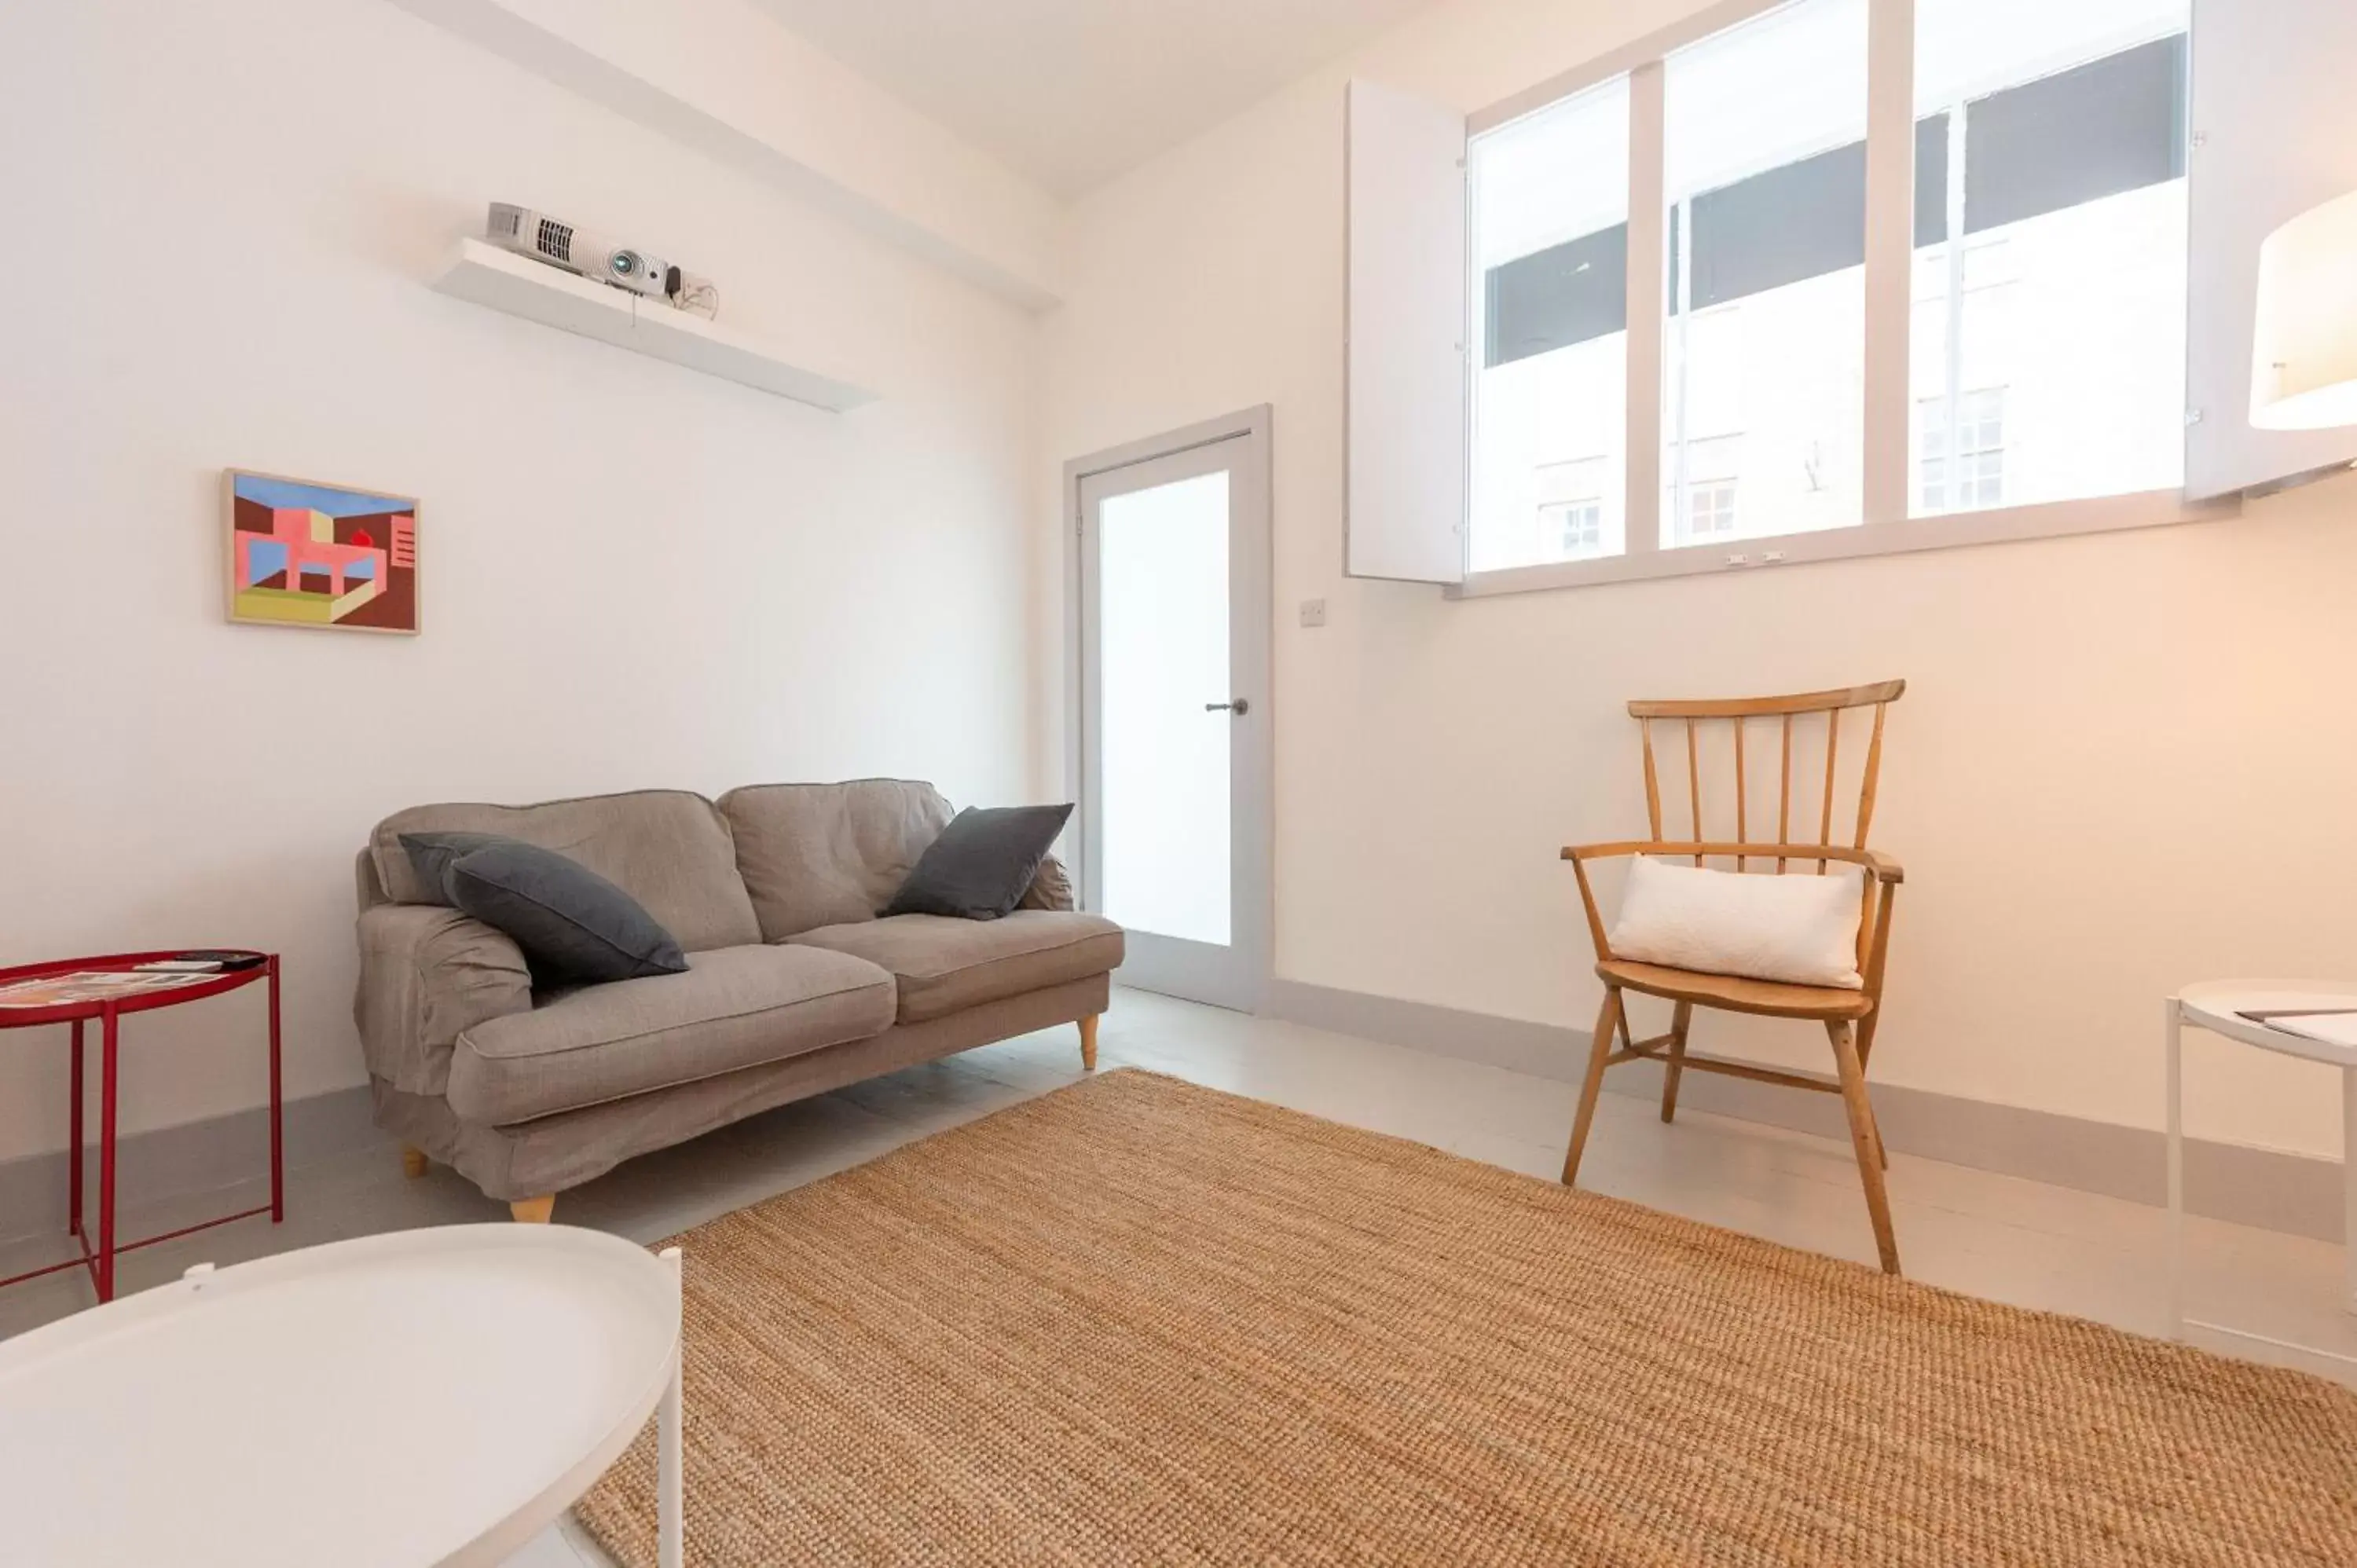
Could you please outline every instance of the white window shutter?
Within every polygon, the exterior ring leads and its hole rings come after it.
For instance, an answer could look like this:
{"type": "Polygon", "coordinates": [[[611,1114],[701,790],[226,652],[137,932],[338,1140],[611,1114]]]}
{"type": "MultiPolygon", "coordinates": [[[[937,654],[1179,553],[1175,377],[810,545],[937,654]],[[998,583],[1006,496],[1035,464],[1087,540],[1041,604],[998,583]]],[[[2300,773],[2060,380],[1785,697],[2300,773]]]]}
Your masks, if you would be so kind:
{"type": "Polygon", "coordinates": [[[2349,0],[2193,0],[2190,235],[2189,274],[2188,403],[2197,415],[2187,435],[2187,494],[2196,500],[2257,488],[2357,458],[2357,427],[2301,433],[2255,430],[2249,419],[2259,248],[2266,235],[2284,222],[2357,185],[2357,5],[2349,0]]]}
{"type": "Polygon", "coordinates": [[[1463,577],[1466,494],[1467,282],[1465,125],[1463,114],[1372,83],[1353,81],[1348,88],[1347,191],[1345,574],[1353,576],[1455,584],[1463,577]]]}

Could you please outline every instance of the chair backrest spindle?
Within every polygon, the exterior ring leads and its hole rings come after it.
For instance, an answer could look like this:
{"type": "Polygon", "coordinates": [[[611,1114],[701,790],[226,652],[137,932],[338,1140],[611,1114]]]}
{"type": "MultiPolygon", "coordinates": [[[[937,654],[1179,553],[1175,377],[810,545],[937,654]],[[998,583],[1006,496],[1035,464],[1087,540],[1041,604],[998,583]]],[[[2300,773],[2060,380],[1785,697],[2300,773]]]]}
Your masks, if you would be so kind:
{"type": "MultiPolygon", "coordinates": [[[[1777,843],[1790,843],[1790,814],[1792,782],[1792,747],[1793,715],[1789,710],[1781,715],[1781,757],[1777,843]]],[[[1786,857],[1778,856],[1777,867],[1780,875],[1786,869],[1786,857]]]]}
{"type": "Polygon", "coordinates": [[[1662,833],[1660,800],[1655,757],[1649,717],[1641,720],[1643,750],[1644,779],[1650,836],[1659,842],[1662,833]]]}
{"type": "MultiPolygon", "coordinates": [[[[1687,717],[1684,722],[1686,752],[1688,764],[1690,812],[1693,842],[1699,843],[1704,841],[1695,724],[1694,717],[1687,717]]],[[[1694,857],[1696,867],[1703,865],[1703,857],[1698,852],[1694,857]]]]}
{"type": "Polygon", "coordinates": [[[1877,797],[1887,703],[1877,703],[1874,707],[1874,715],[1863,779],[1854,847],[1861,849],[1865,847],[1877,797]]]}
{"type": "MultiPolygon", "coordinates": [[[[1835,789],[1841,717],[1841,709],[1828,710],[1826,716],[1825,765],[1819,843],[1831,843],[1835,789]]],[[[1821,858],[1817,864],[1818,875],[1824,875],[1827,863],[1821,858]]]]}
{"type": "MultiPolygon", "coordinates": [[[[1737,843],[1748,843],[1748,784],[1745,762],[1745,721],[1742,715],[1733,718],[1735,761],[1737,815],[1737,843]]],[[[1737,859],[1738,872],[1747,869],[1748,858],[1738,853],[1737,859]]]]}

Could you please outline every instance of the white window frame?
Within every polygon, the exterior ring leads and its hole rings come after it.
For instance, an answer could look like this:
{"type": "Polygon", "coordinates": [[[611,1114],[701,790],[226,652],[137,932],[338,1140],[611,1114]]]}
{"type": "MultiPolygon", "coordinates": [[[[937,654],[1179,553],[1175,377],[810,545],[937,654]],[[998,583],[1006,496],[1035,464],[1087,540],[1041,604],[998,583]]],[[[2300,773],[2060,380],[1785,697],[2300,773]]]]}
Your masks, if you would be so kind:
{"type": "Polygon", "coordinates": [[[1467,135],[1478,136],[1620,75],[1631,79],[1627,489],[1623,554],[1473,573],[1443,590],[1451,597],[1470,597],[2222,520],[2241,514],[2239,497],[2196,504],[2175,489],[1913,517],[1917,455],[1909,426],[1915,404],[1910,382],[1913,242],[1915,0],[1868,0],[1863,519],[1857,526],[1663,549],[1661,545],[1663,337],[1658,329],[1665,239],[1663,61],[1671,53],[1782,5],[1790,0],[1721,0],[1689,17],[1468,116],[1467,135]]]}

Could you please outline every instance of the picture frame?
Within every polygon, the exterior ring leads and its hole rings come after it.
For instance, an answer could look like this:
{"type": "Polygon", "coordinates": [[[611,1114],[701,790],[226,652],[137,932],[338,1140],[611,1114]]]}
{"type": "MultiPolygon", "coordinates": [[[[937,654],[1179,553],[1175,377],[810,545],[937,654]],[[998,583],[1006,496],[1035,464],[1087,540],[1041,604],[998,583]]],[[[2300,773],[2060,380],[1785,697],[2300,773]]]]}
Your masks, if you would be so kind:
{"type": "Polygon", "coordinates": [[[422,630],[416,499],[380,490],[238,468],[222,470],[222,519],[226,614],[231,623],[415,636],[422,630]]]}

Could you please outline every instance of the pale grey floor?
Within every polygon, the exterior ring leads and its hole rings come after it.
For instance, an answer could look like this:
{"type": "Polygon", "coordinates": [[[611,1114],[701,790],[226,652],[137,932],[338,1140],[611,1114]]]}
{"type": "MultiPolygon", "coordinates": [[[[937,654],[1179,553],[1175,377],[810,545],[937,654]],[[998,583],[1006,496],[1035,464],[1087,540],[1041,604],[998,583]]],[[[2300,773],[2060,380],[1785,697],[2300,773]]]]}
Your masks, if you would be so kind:
{"type": "MultiPolygon", "coordinates": [[[[1574,1085],[1124,990],[1103,1023],[1101,1065],[1145,1067],[1553,1179],[1559,1170],[1576,1093],[1574,1085]]],[[[761,1116],[675,1150],[645,1157],[558,1200],[557,1218],[647,1242],[1080,1078],[1075,1032],[1067,1026],[907,1070],[761,1116]]],[[[1889,1176],[1902,1255],[1910,1277],[1990,1298],[2079,1315],[2151,1335],[2167,1331],[2165,1215],[2153,1208],[1899,1155],[1889,1176]]],[[[1685,1111],[1665,1127],[1652,1101],[1606,1094],[1591,1142],[1583,1184],[1670,1211],[1870,1264],[1874,1248],[1846,1144],[1685,1111]]],[[[405,1181],[390,1146],[377,1144],[291,1173],[288,1222],[277,1228],[249,1221],[143,1251],[120,1264],[124,1289],[142,1289],[206,1259],[224,1263],[326,1240],[414,1226],[498,1219],[505,1212],[447,1169],[405,1181]]],[[[2325,1243],[2214,1221],[2191,1222],[2192,1311],[2257,1332],[2357,1356],[2357,1320],[2338,1309],[2341,1250],[2325,1243]]],[[[0,1334],[11,1333],[87,1305],[88,1289],[79,1272],[0,1292],[0,1334]]],[[[219,1193],[125,1209],[127,1232],[143,1234],[255,1199],[219,1193]]],[[[522,1568],[574,1568],[605,1559],[571,1526],[546,1534],[513,1562],[522,1568]]],[[[49,1237],[0,1242],[0,1276],[61,1255],[49,1237]]],[[[2355,1381],[2348,1369],[2316,1361],[2312,1369],[2355,1381]]]]}

